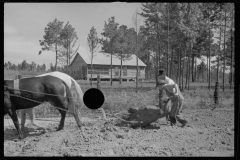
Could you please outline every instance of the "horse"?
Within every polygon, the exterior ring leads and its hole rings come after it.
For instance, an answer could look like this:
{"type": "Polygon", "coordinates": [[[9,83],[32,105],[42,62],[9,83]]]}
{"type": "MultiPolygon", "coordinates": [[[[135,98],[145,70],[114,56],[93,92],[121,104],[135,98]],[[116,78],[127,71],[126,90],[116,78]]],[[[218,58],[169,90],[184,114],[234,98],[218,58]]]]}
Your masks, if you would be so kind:
{"type": "Polygon", "coordinates": [[[23,134],[19,126],[19,122],[17,117],[16,110],[23,109],[27,109],[35,107],[42,103],[47,102],[56,107],[60,113],[61,117],[59,125],[57,131],[64,129],[64,123],[67,111],[69,111],[74,117],[76,121],[79,128],[81,128],[82,124],[80,117],[80,108],[84,106],[83,99],[83,93],[80,86],[73,78],[66,74],[61,72],[52,72],[40,75],[33,77],[19,79],[19,89],[15,89],[15,80],[4,80],[4,115],[8,114],[11,118],[13,122],[18,133],[20,139],[24,138],[23,134]],[[76,96],[75,101],[74,101],[73,97],[74,93],[76,96]],[[75,93],[73,91],[75,87],[75,93]]]}

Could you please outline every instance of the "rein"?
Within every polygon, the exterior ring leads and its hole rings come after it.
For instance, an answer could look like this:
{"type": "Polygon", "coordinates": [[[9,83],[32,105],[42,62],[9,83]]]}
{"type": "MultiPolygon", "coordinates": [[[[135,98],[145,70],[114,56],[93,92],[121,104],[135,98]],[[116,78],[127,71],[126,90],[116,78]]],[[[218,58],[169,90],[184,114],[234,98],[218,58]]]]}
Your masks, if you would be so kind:
{"type": "MultiPolygon", "coordinates": [[[[101,111],[103,115],[103,119],[109,121],[109,120],[118,119],[125,122],[133,122],[131,121],[125,120],[115,115],[119,114],[120,113],[112,114],[108,114],[107,112],[107,114],[112,116],[116,118],[106,118],[106,114],[103,108],[98,109],[101,110],[101,111]]],[[[63,97],[65,96],[61,96],[52,94],[42,93],[30,91],[21,89],[17,89],[10,87],[4,85],[4,87],[11,89],[15,91],[17,90],[18,91],[22,91],[38,94],[42,94],[46,95],[55,96],[63,97]]],[[[36,103],[42,104],[43,102],[38,101],[27,98],[24,97],[17,94],[16,95],[12,94],[8,93],[10,94],[4,94],[4,97],[8,98],[9,99],[10,99],[10,95],[13,96],[28,100],[36,103]]],[[[65,109],[64,109],[54,106],[54,107],[64,111],[68,112],[72,114],[76,114],[72,112],[65,109]]],[[[78,99],[80,98],[71,97],[65,97],[67,98],[78,99]]]]}
{"type": "MultiPolygon", "coordinates": [[[[15,91],[17,90],[18,91],[23,91],[31,93],[40,94],[54,96],[61,97],[65,97],[65,96],[56,95],[52,94],[43,93],[30,91],[21,89],[15,89],[11,87],[5,86],[4,84],[4,87],[6,87],[15,91]]],[[[78,99],[80,98],[72,97],[66,97],[67,98],[78,99]]]]}
{"type": "MultiPolygon", "coordinates": [[[[42,104],[43,102],[38,101],[27,98],[24,97],[19,95],[9,94],[9,95],[21,98],[31,101],[35,102],[36,103],[42,104]]],[[[74,114],[74,113],[69,111],[65,109],[64,109],[54,106],[54,107],[67,112],[74,114]]],[[[9,98],[9,97],[8,96],[8,98],[9,98]]]]}

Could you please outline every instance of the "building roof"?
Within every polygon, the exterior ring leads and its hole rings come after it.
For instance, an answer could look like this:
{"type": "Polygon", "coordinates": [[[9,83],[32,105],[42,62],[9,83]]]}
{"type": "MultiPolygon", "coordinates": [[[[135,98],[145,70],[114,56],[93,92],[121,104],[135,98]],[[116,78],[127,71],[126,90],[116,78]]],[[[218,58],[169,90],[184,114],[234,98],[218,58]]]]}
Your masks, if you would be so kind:
{"type": "MultiPolygon", "coordinates": [[[[94,53],[95,56],[93,58],[93,64],[106,65],[110,65],[111,63],[111,55],[109,54],[105,54],[101,52],[94,53]]],[[[82,53],[77,53],[71,61],[71,62],[70,66],[74,60],[78,55],[79,54],[87,64],[91,64],[91,58],[90,53],[84,52],[80,52],[82,53]]],[[[124,60],[122,63],[122,65],[129,66],[136,66],[136,56],[134,53],[129,60],[124,60]]],[[[121,60],[117,57],[113,55],[112,58],[112,65],[121,65],[121,60]]],[[[138,66],[146,66],[142,61],[138,58],[138,66]]]]}

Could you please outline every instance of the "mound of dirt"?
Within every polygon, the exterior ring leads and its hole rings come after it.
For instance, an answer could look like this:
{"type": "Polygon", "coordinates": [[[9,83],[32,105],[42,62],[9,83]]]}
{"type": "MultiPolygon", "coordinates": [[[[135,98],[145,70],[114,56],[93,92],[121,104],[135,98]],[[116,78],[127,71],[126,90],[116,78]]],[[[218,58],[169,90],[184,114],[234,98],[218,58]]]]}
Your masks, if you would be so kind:
{"type": "Polygon", "coordinates": [[[126,120],[129,121],[129,122],[132,126],[133,127],[145,126],[151,124],[152,122],[156,122],[159,118],[166,117],[168,114],[168,112],[164,112],[157,107],[155,106],[150,105],[142,108],[131,108],[127,111],[130,113],[126,120]]]}

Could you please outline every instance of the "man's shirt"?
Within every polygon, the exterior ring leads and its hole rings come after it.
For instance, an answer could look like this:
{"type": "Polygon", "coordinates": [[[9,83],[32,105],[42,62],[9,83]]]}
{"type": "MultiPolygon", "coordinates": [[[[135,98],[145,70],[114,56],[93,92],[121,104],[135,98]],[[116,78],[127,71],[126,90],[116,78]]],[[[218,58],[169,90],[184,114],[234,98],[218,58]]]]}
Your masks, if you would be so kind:
{"type": "Polygon", "coordinates": [[[168,84],[175,84],[173,80],[166,76],[165,83],[168,84]]]}
{"type": "Polygon", "coordinates": [[[167,95],[170,96],[178,95],[179,90],[178,89],[177,85],[176,84],[170,84],[166,84],[164,85],[163,86],[164,90],[165,89],[167,95]],[[177,89],[176,90],[175,86],[176,85],[177,89]]]}
{"type": "Polygon", "coordinates": [[[178,86],[173,80],[166,76],[165,81],[164,79],[165,83],[163,86],[166,91],[167,96],[168,96],[170,97],[179,95],[181,99],[184,99],[182,95],[178,86]],[[175,87],[176,84],[176,89],[175,87]]]}

